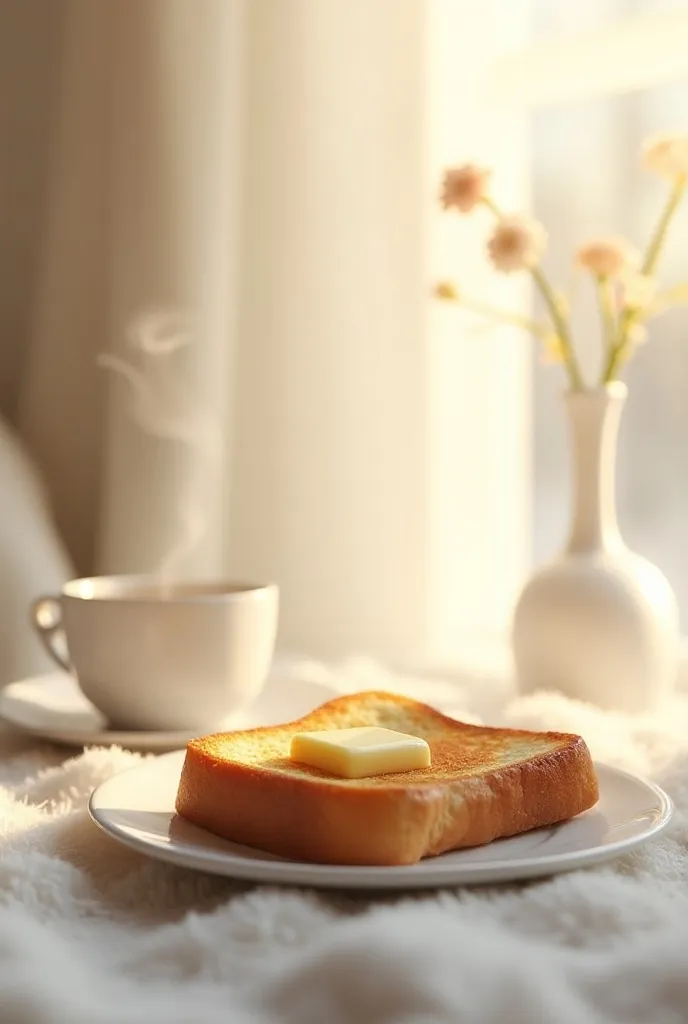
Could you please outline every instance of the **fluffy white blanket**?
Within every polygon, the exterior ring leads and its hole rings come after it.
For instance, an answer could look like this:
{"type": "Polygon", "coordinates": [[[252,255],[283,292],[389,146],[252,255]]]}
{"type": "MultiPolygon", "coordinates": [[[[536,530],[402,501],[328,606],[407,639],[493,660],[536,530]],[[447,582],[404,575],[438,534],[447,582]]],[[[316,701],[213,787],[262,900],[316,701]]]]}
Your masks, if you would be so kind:
{"type": "Polygon", "coordinates": [[[199,1024],[225,1022],[264,1024],[414,1024],[478,1022],[482,1024],[607,1024],[673,1024],[688,1018],[688,698],[681,695],[661,717],[637,719],[608,714],[547,695],[506,703],[497,710],[491,681],[466,692],[438,684],[382,677],[365,666],[351,665],[334,674],[316,666],[301,666],[298,677],[347,690],[381,685],[423,695],[457,713],[463,708],[474,720],[483,710],[475,694],[490,695],[489,717],[516,725],[555,727],[583,732],[597,758],[660,779],[676,801],[677,815],[668,832],[642,850],[606,866],[524,886],[378,899],[248,887],[175,869],[124,850],[97,831],[87,818],[86,801],[94,784],[135,763],[136,754],[96,748],[67,760],[56,748],[34,745],[7,731],[0,734],[0,1021],[4,1024],[199,1024]]]}

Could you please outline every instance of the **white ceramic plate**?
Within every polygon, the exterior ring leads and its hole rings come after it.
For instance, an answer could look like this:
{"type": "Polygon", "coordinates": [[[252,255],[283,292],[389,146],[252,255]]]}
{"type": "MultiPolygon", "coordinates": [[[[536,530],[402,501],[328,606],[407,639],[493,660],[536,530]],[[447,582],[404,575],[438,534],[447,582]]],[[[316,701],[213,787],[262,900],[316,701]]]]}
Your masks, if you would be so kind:
{"type": "Polygon", "coordinates": [[[221,839],[180,819],[173,810],[184,753],[178,752],[144,763],[103,783],[93,792],[88,809],[94,822],[115,839],[143,853],[191,869],[267,884],[360,889],[404,889],[504,882],[549,875],[594,864],[617,856],[652,838],[666,826],[672,815],[672,802],[659,787],[613,768],[597,765],[602,798],[594,809],[565,823],[496,842],[483,847],[446,854],[406,867],[342,867],[293,862],[221,839]]]}
{"type": "MultiPolygon", "coordinates": [[[[72,747],[117,745],[130,750],[161,753],[185,747],[188,740],[198,734],[198,730],[179,732],[151,731],[110,731],[104,716],[86,699],[73,676],[59,671],[11,683],[0,694],[0,719],[25,733],[55,743],[72,747]]],[[[288,687],[276,679],[267,681],[265,688],[252,705],[216,726],[217,730],[246,728],[256,725],[270,725],[296,718],[310,711],[315,706],[335,696],[335,692],[322,685],[296,681],[288,687]]]]}

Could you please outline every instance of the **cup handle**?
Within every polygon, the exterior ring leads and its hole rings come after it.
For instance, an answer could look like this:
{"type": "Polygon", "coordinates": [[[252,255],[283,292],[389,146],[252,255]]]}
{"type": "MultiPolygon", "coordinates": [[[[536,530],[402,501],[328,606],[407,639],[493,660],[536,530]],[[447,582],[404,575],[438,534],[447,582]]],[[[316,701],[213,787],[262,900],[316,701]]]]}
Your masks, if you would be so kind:
{"type": "Polygon", "coordinates": [[[66,644],[62,620],[62,606],[59,596],[48,595],[38,599],[33,603],[31,611],[31,622],[45,649],[57,664],[67,672],[71,672],[72,667],[66,655],[66,644]]]}

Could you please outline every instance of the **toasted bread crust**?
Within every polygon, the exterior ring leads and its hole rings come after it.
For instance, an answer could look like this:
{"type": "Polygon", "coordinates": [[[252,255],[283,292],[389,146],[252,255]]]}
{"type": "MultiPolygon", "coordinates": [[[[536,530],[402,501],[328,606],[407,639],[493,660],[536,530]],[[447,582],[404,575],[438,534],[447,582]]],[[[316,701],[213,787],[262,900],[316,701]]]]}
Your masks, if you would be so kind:
{"type": "Polygon", "coordinates": [[[463,725],[424,705],[392,694],[368,693],[334,699],[302,719],[285,726],[207,737],[188,744],[175,807],[182,817],[222,837],[291,859],[332,864],[367,865],[404,865],[449,850],[473,846],[567,819],[593,806],[598,798],[597,780],[588,748],[580,736],[500,730],[463,725]],[[295,731],[358,724],[373,702],[407,731],[425,737],[440,756],[440,768],[362,780],[335,780],[313,769],[281,770],[274,758],[251,764],[232,758],[236,737],[259,750],[277,737],[285,743],[295,731]],[[465,766],[453,769],[447,749],[456,748],[455,759],[462,765],[462,744],[480,750],[482,741],[488,749],[508,750],[510,744],[531,742],[544,748],[541,752],[502,766],[487,763],[468,773],[465,766]]]}

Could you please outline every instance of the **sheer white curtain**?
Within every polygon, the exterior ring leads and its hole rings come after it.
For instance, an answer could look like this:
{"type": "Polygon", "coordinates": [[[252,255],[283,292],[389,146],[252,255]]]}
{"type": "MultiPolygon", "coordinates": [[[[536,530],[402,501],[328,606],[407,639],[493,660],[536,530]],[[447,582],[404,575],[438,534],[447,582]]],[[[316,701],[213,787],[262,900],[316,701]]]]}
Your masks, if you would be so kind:
{"type": "MultiPolygon", "coordinates": [[[[133,358],[126,348],[130,324],[151,308],[178,311],[193,323],[194,342],[184,367],[187,391],[212,409],[221,446],[229,447],[232,342],[235,333],[238,232],[241,176],[243,15],[240,4],[209,0],[199,8],[179,0],[117,4],[72,0],[65,6],[59,103],[55,120],[45,228],[32,332],[20,407],[20,424],[40,457],[54,492],[57,515],[80,570],[110,571],[154,568],[177,540],[179,506],[190,503],[185,491],[196,479],[190,464],[199,454],[145,434],[131,415],[132,397],[124,381],[113,379],[96,362],[100,352],[111,351],[133,358]]],[[[207,510],[205,535],[193,554],[195,572],[222,566],[227,508],[223,475],[202,477],[205,493],[193,497],[207,510]]]]}
{"type": "MultiPolygon", "coordinates": [[[[472,257],[474,240],[436,220],[434,194],[441,165],[471,153],[508,156],[504,181],[514,204],[525,198],[523,120],[484,107],[485,71],[493,53],[523,32],[524,6],[407,0],[136,0],[53,0],[51,18],[41,23],[37,0],[25,17],[19,0],[10,0],[0,15],[26,55],[46,51],[31,75],[18,64],[15,82],[38,79],[32,96],[2,100],[34,127],[31,147],[18,135],[12,157],[18,177],[39,153],[47,170],[33,190],[38,214],[11,213],[31,240],[33,257],[21,266],[27,311],[17,336],[20,358],[3,362],[7,413],[27,439],[49,481],[58,523],[80,572],[155,570],[182,544],[178,573],[276,579],[283,588],[281,647],[325,656],[362,652],[408,664],[452,663],[468,644],[483,643],[502,625],[524,564],[528,521],[524,471],[527,394],[524,349],[437,319],[428,297],[431,275],[459,266],[470,284],[483,274],[472,257]],[[132,325],[151,331],[160,310],[188,320],[191,343],[172,352],[168,363],[129,344],[132,325]],[[142,424],[131,380],[158,396],[158,421],[142,424]],[[130,381],[112,371],[113,357],[131,364],[130,381]]],[[[14,253],[3,245],[2,260],[9,267],[14,253]]]]}

